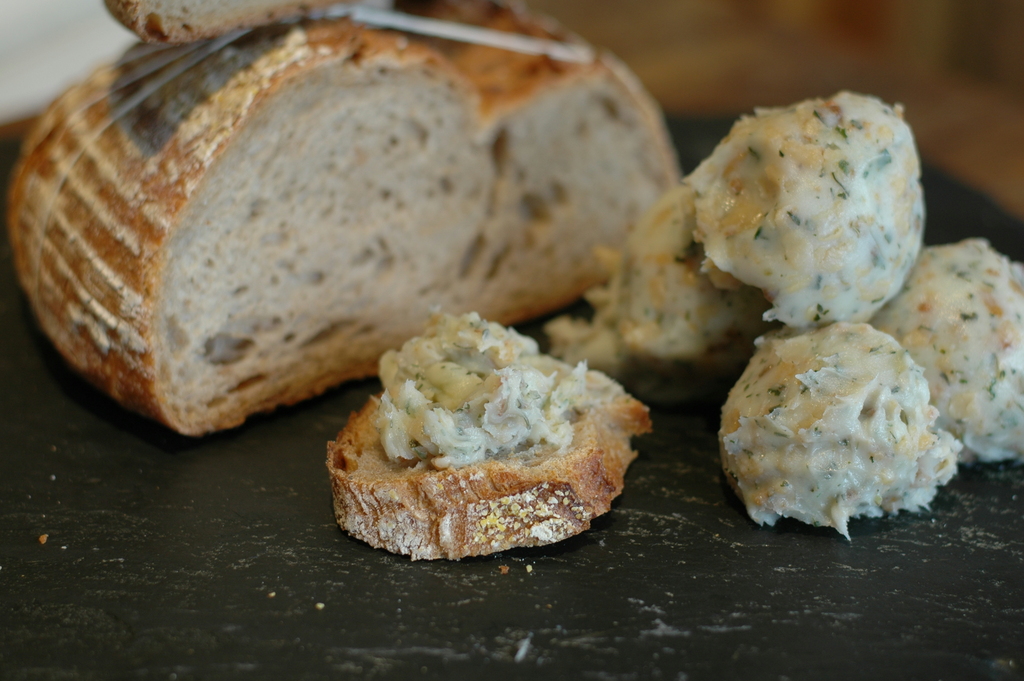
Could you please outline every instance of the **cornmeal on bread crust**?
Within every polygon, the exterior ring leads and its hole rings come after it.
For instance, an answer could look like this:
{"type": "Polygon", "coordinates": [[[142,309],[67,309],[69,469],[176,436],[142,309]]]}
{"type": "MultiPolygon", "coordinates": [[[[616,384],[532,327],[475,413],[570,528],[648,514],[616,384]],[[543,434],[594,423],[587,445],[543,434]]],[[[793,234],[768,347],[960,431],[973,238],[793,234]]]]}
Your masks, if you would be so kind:
{"type": "Polygon", "coordinates": [[[559,541],[587,529],[591,519],[607,511],[613,498],[621,492],[625,470],[636,454],[629,448],[629,437],[650,430],[646,407],[627,395],[617,383],[580,363],[575,368],[538,352],[536,342],[473,314],[433,317],[424,334],[382,357],[380,373],[386,391],[352,416],[336,441],[328,444],[328,462],[338,526],[372,545],[419,559],[458,558],[559,541]]]}
{"type": "MultiPolygon", "coordinates": [[[[237,425],[250,414],[297,402],[343,381],[373,374],[379,354],[417,333],[434,305],[453,311],[475,310],[505,324],[564,306],[605,276],[592,250],[622,244],[629,224],[678,178],[675,160],[660,113],[632,76],[608,56],[589,64],[571,64],[484,47],[365,29],[343,19],[270,26],[254,30],[170,80],[137,106],[126,106],[204,47],[185,46],[180,60],[133,83],[124,81],[165,52],[131,53],[120,66],[101,69],[56,101],[27,136],[11,188],[8,221],[17,272],[39,325],[72,367],[124,405],[193,436],[237,425]]],[[[559,37],[527,15],[481,0],[454,3],[412,2],[416,11],[504,30],[559,37]]]]}

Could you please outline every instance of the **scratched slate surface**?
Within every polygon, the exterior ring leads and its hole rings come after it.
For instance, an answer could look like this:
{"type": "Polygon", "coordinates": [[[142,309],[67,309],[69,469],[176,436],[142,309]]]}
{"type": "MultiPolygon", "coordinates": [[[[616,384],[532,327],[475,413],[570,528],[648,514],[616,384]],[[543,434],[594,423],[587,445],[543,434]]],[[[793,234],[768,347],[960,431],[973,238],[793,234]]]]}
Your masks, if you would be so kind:
{"type": "MultiPolygon", "coordinates": [[[[1024,678],[1024,469],[991,466],[965,470],[939,494],[930,513],[851,522],[849,543],[833,532],[784,521],[774,528],[757,528],[721,481],[716,452],[717,409],[654,411],[655,432],[636,441],[639,454],[619,503],[588,532],[563,544],[453,563],[415,563],[368,547],[342,534],[333,523],[324,463],[325,443],[378,385],[362,382],[202,441],[184,438],[124,412],[68,372],[36,330],[15,284],[5,237],[0,253],[0,679],[174,679],[481,678],[689,679],[1024,678]]],[[[1024,228],[981,196],[933,171],[926,172],[930,241],[935,243],[980,233],[1017,259],[1024,259],[1024,228]]],[[[672,121],[684,167],[691,170],[728,128],[728,121],[672,121]]],[[[0,145],[0,181],[8,175],[17,146],[0,145]]]]}

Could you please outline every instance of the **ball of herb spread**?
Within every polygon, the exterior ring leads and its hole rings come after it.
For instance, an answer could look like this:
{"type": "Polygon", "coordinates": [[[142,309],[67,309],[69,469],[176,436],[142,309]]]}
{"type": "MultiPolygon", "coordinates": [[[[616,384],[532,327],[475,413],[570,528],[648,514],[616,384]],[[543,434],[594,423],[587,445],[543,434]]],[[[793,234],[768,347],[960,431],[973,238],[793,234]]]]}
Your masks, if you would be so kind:
{"type": "Polygon", "coordinates": [[[949,433],[936,427],[937,410],[929,402],[928,386],[922,370],[892,337],[866,324],[839,323],[804,333],[789,329],[770,333],[758,340],[758,350],[726,401],[722,414],[720,449],[725,474],[743,501],[752,520],[772,526],[780,517],[791,517],[809,524],[832,527],[848,538],[848,519],[925,508],[956,471],[956,455],[962,445],[949,433]]]}
{"type": "Polygon", "coordinates": [[[624,395],[623,388],[606,376],[590,370],[583,361],[575,367],[540,353],[536,341],[495,323],[482,320],[475,312],[459,316],[433,315],[423,335],[409,340],[399,351],[389,351],[381,358],[379,375],[385,390],[381,397],[376,422],[386,454],[395,461],[438,468],[461,467],[489,459],[513,456],[526,457],[569,447],[573,437],[573,423],[581,411],[624,395]]]}
{"type": "Polygon", "coordinates": [[[591,321],[562,316],[544,327],[552,342],[551,353],[570,362],[588,359],[589,365],[615,377],[641,398],[662,402],[682,401],[718,391],[723,395],[753,353],[753,340],[771,327],[760,318],[768,306],[759,290],[747,286],[732,290],[718,289],[700,269],[704,250],[693,239],[695,219],[693,190],[685,182],[665,194],[632,229],[620,258],[608,257],[613,275],[608,285],[590,290],[586,297],[596,311],[591,321]]]}
{"type": "Polygon", "coordinates": [[[896,337],[923,368],[930,386],[932,402],[939,410],[939,425],[961,438],[965,444],[960,460],[1000,461],[1010,459],[1024,460],[1024,267],[995,251],[984,239],[969,239],[956,244],[925,248],[901,293],[875,316],[871,323],[896,337]]]}
{"type": "Polygon", "coordinates": [[[688,179],[696,194],[697,240],[702,242],[707,258],[705,267],[719,285],[728,286],[732,279],[760,288],[773,306],[764,317],[795,327],[821,326],[837,321],[866,321],[899,291],[920,250],[923,231],[924,212],[919,160],[911,130],[903,120],[901,107],[891,107],[875,98],[842,92],[827,100],[809,100],[789,108],[763,109],[736,122],[730,133],[688,179]]]}

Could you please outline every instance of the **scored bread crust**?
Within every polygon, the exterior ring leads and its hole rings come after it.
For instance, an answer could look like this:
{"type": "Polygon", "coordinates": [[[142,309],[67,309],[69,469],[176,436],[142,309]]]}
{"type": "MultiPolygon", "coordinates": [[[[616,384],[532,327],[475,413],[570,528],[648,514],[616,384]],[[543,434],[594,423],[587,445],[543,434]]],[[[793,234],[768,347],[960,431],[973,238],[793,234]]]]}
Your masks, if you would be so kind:
{"type": "Polygon", "coordinates": [[[353,414],[335,441],[328,443],[327,467],[330,475],[336,520],[341,528],[372,546],[418,559],[456,559],[493,553],[516,547],[539,546],[557,542],[589,529],[591,520],[609,510],[612,500],[622,492],[626,469],[636,456],[629,443],[629,437],[651,431],[647,407],[627,395],[610,403],[587,410],[574,425],[574,440],[564,453],[547,455],[535,462],[524,462],[515,458],[495,459],[461,468],[437,470],[406,467],[387,458],[374,423],[379,399],[372,397],[360,411],[353,414]]]}
{"type": "MultiPolygon", "coordinates": [[[[435,304],[452,313],[473,310],[506,325],[562,307],[604,277],[591,251],[596,242],[614,246],[624,238],[628,223],[679,177],[674,155],[658,109],[630,74],[609,56],[584,65],[358,27],[344,19],[259,28],[168,84],[116,121],[119,106],[163,71],[120,89],[120,81],[137,66],[134,62],[103,68],[56,100],[26,137],[9,193],[8,226],[18,277],[40,326],[72,368],[127,407],[192,436],[239,425],[247,416],[309,398],[343,381],[373,375],[379,354],[416,334],[435,304]],[[302,274],[312,287],[352,271],[353,309],[328,311],[293,334],[285,307],[248,322],[246,333],[183,333],[171,305],[198,306],[216,297],[201,289],[190,299],[193,278],[203,274],[201,252],[186,251],[189,243],[217,230],[217,214],[204,214],[207,203],[230,203],[242,190],[215,184],[234,166],[242,169],[267,138],[302,132],[300,125],[270,115],[309,89],[318,77],[331,86],[314,88],[317,95],[348,96],[331,78],[373,94],[375,83],[391,77],[396,98],[413,82],[458,102],[468,127],[466,147],[441,161],[468,181],[491,172],[490,183],[464,190],[475,207],[465,213],[440,210],[419,240],[449,254],[423,282],[412,278],[435,254],[397,263],[371,232],[359,250],[375,249],[368,265],[360,252],[329,254],[335,259],[312,272],[291,272],[303,262],[282,262],[281,278],[302,274]],[[581,146],[545,137],[548,127],[569,115],[563,103],[587,100],[638,150],[631,158],[606,159],[623,191],[563,196],[554,182],[545,196],[517,187],[514,167],[502,175],[500,165],[526,159],[559,142],[582,159],[593,130],[580,123],[581,146]],[[200,366],[205,373],[186,391],[178,373],[200,366]],[[496,169],[460,167],[462,159],[492,158],[496,169]],[[374,298],[366,293],[384,285],[400,287],[374,298]],[[607,206],[617,207],[618,224],[610,227],[607,206]]],[[[485,1],[450,3],[412,3],[419,11],[507,30],[563,38],[546,23],[485,1]]],[[[327,144],[349,143],[356,158],[360,139],[325,140],[327,144]]],[[[252,298],[271,290],[265,281],[246,294],[252,298]]],[[[225,311],[227,325],[241,322],[225,311]]]]}

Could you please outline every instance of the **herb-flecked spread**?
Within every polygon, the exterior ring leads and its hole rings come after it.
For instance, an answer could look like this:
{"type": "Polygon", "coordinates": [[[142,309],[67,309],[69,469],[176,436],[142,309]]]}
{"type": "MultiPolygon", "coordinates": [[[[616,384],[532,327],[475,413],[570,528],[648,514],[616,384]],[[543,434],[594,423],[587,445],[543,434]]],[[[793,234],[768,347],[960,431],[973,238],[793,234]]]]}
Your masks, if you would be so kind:
{"type": "Polygon", "coordinates": [[[575,367],[540,353],[536,341],[498,324],[482,320],[475,312],[459,316],[433,315],[424,334],[405,343],[400,350],[387,352],[380,360],[380,378],[385,388],[375,421],[387,456],[395,462],[439,468],[460,467],[490,459],[513,456],[528,457],[538,453],[564,450],[573,440],[573,423],[583,411],[625,394],[619,385],[599,372],[589,370],[583,361],[575,367]]]}
{"type": "Polygon", "coordinates": [[[984,239],[968,239],[952,245],[929,247],[923,251],[902,292],[873,319],[872,323],[896,337],[924,369],[930,387],[932,402],[940,410],[939,424],[961,438],[966,446],[960,457],[965,461],[1024,460],[1024,267],[995,251],[984,239]]]}
{"type": "Polygon", "coordinates": [[[593,367],[627,382],[630,389],[642,397],[659,401],[675,401],[703,395],[718,379],[734,380],[753,352],[753,340],[771,327],[760,319],[768,306],[761,292],[749,286],[727,291],[716,287],[700,269],[704,250],[692,239],[695,226],[693,190],[684,183],[664,194],[631,231],[621,257],[605,257],[613,273],[608,285],[590,290],[586,297],[596,311],[592,321],[560,317],[544,327],[552,342],[552,353],[572,363],[584,359],[593,367]]]}
{"type": "Polygon", "coordinates": [[[866,324],[838,323],[802,334],[789,328],[759,338],[757,351],[723,407],[720,439],[723,468],[732,478],[752,520],[772,526],[779,517],[792,517],[809,524],[833,527],[846,537],[849,518],[925,508],[955,472],[960,442],[934,424],[939,412],[929,403],[928,385],[922,370],[892,337],[866,324]]]}
{"type": "Polygon", "coordinates": [[[921,248],[924,216],[919,160],[911,130],[902,119],[902,111],[871,97],[842,92],[827,100],[809,100],[788,108],[757,110],[755,115],[741,118],[714,151],[687,179],[696,193],[696,239],[702,243],[707,257],[705,268],[721,286],[723,272],[744,283],[761,289],[774,306],[764,316],[801,329],[841,321],[866,322],[884,303],[898,293],[921,248]]]}

